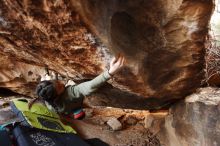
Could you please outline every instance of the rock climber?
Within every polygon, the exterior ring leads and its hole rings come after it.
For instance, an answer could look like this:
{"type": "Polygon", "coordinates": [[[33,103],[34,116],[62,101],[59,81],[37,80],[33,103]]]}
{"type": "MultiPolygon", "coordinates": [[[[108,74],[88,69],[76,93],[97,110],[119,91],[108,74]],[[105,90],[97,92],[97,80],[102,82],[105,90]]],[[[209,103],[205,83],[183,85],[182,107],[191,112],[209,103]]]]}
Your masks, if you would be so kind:
{"type": "Polygon", "coordinates": [[[70,85],[65,87],[64,83],[59,80],[46,80],[42,81],[37,85],[36,89],[36,93],[38,97],[33,100],[29,103],[29,107],[30,109],[33,104],[33,103],[39,100],[44,102],[49,109],[55,111],[60,114],[69,115],[74,115],[70,117],[72,117],[76,119],[82,118],[85,114],[82,109],[82,105],[83,103],[84,97],[89,95],[94,92],[112,77],[123,67],[125,60],[123,56],[119,54],[117,57],[115,57],[111,60],[109,69],[105,71],[98,76],[92,80],[75,85],[70,85]]]}

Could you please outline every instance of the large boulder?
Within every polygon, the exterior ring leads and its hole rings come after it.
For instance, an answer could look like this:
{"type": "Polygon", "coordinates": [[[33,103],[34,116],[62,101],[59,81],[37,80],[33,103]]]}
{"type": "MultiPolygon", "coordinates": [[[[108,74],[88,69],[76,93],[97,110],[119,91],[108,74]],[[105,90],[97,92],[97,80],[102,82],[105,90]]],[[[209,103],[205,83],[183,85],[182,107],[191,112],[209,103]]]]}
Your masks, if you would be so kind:
{"type": "MultiPolygon", "coordinates": [[[[42,1],[28,0],[5,0],[0,3],[0,51],[1,60],[0,87],[8,88],[22,94],[32,95],[34,87],[44,73],[45,67],[58,73],[62,76],[78,80],[90,79],[99,74],[108,67],[108,63],[112,56],[120,52],[125,55],[127,62],[126,67],[119,73],[114,78],[113,82],[109,82],[116,88],[117,92],[122,91],[121,94],[129,95],[133,99],[125,101],[131,105],[136,101],[142,104],[149,103],[153,100],[151,107],[166,105],[170,102],[184,97],[199,87],[204,75],[203,69],[205,50],[204,44],[208,29],[208,24],[213,8],[213,0],[195,0],[179,0],[175,1],[169,0],[158,0],[154,1],[146,0],[129,0],[125,1],[113,0],[86,0],[82,1],[78,0],[65,1],[61,0],[54,1],[40,0],[42,1]],[[101,39],[96,39],[94,35],[101,39]]],[[[117,103],[123,102],[125,98],[116,98],[117,103]]]]}
{"type": "Polygon", "coordinates": [[[220,111],[220,90],[217,88],[206,87],[208,88],[203,88],[198,90],[198,92],[191,95],[186,98],[185,101],[181,101],[171,108],[168,115],[165,119],[165,123],[161,125],[161,130],[158,135],[161,142],[168,146],[220,146],[220,116],[219,118],[220,111]]]}
{"type": "Polygon", "coordinates": [[[205,49],[204,44],[208,29],[208,22],[209,22],[213,7],[213,1],[209,1],[198,0],[194,1],[186,0],[178,0],[174,1],[170,0],[158,0],[154,1],[144,0],[128,0],[124,1],[114,0],[87,0],[83,1],[77,0],[71,0],[74,7],[89,27],[108,47],[113,52],[117,53],[122,52],[127,58],[129,69],[125,70],[118,75],[115,81],[129,91],[147,97],[163,98],[166,100],[183,97],[193,91],[200,86],[204,75],[203,69],[205,49]]]}

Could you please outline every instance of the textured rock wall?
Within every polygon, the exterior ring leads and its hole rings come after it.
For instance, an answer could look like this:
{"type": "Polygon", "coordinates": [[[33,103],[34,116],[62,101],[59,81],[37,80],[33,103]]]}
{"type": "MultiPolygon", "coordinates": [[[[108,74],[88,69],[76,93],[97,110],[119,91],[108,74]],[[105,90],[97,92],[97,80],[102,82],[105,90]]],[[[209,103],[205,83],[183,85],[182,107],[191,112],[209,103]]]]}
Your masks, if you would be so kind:
{"type": "MultiPolygon", "coordinates": [[[[15,90],[14,86],[20,87],[17,92],[25,94],[24,90],[30,90],[29,86],[33,87],[40,79],[40,76],[45,75],[44,67],[48,67],[49,69],[57,72],[63,76],[73,78],[76,80],[94,77],[102,71],[105,65],[103,59],[103,54],[98,48],[94,39],[84,26],[76,13],[69,7],[69,2],[60,1],[54,2],[50,1],[21,1],[5,0],[0,2],[0,43],[1,67],[0,78],[1,76],[0,85],[3,87],[15,90]],[[32,69],[34,69],[33,74],[37,74],[34,77],[31,73],[27,73],[32,69]]],[[[32,90],[28,92],[34,91],[32,90]]],[[[33,94],[31,93],[27,95],[33,94]]]]}
{"type": "Polygon", "coordinates": [[[220,90],[216,88],[212,88],[208,87],[210,88],[205,88],[201,89],[196,93],[189,96],[183,101],[177,104],[171,108],[169,114],[165,119],[165,123],[160,127],[163,127],[159,133],[159,136],[162,143],[163,144],[170,146],[216,146],[220,145],[220,139],[219,141],[220,131],[219,115],[220,109],[220,90]]]}
{"type": "Polygon", "coordinates": [[[201,81],[203,77],[204,54],[205,50],[204,45],[205,37],[208,30],[207,28],[213,6],[212,1],[206,1],[198,0],[194,1],[186,0],[176,0],[178,1],[166,0],[146,1],[140,0],[135,1],[129,0],[126,1],[110,0],[101,1],[97,0],[87,0],[83,1],[77,0],[71,0],[76,9],[81,15],[83,19],[90,27],[93,32],[97,34],[108,47],[115,52],[122,52],[128,60],[130,69],[122,72],[122,78],[118,77],[116,80],[131,91],[147,97],[152,96],[158,98],[179,98],[191,92],[196,88],[200,86],[201,81]],[[128,76],[133,75],[125,79],[124,76],[128,76]]]}
{"type": "MultiPolygon", "coordinates": [[[[208,25],[213,6],[212,0],[180,0],[176,1],[172,0],[158,0],[154,1],[144,0],[129,0],[125,1],[113,0],[86,0],[82,1],[76,0],[66,1],[60,0],[54,1],[42,0],[38,1],[32,0],[1,0],[0,5],[0,50],[1,61],[0,86],[11,89],[23,94],[32,95],[34,86],[44,73],[43,67],[46,67],[57,72],[65,77],[69,77],[75,80],[92,78],[102,72],[106,67],[112,55],[121,52],[124,54],[127,60],[127,65],[110,83],[116,88],[123,90],[113,102],[123,103],[124,99],[119,97],[129,94],[132,99],[125,100],[132,106],[133,102],[142,103],[150,103],[154,98],[152,106],[159,105],[184,97],[199,87],[203,76],[204,54],[205,50],[204,43],[208,25]],[[105,47],[93,37],[94,33],[108,47],[105,47]]],[[[110,92],[105,99],[109,99],[109,95],[116,95],[110,92]]],[[[115,105],[109,100],[108,100],[110,105],[115,105]]]]}

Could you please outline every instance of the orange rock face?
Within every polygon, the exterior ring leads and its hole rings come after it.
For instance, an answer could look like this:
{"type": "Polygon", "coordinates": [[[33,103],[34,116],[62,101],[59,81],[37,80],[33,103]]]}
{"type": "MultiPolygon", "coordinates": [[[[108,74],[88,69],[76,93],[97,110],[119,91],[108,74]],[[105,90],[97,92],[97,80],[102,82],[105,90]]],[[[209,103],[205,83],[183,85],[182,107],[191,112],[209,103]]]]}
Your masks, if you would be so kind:
{"type": "Polygon", "coordinates": [[[165,98],[179,98],[191,92],[196,88],[200,86],[204,73],[203,72],[204,58],[205,46],[204,48],[205,37],[208,31],[207,27],[213,6],[212,1],[206,1],[198,0],[194,1],[180,0],[174,2],[169,0],[150,1],[144,0],[146,1],[109,1],[87,0],[83,2],[79,0],[71,0],[74,7],[81,15],[84,21],[89,25],[91,30],[98,35],[105,44],[115,53],[121,52],[127,57],[129,69],[125,69],[116,80],[132,92],[137,93],[142,96],[148,97],[165,98]]]}
{"type": "Polygon", "coordinates": [[[15,91],[22,94],[26,94],[23,90],[29,90],[30,85],[38,82],[41,76],[45,74],[44,67],[48,67],[49,69],[59,73],[63,76],[77,79],[92,78],[101,72],[105,66],[105,65],[101,51],[97,48],[96,43],[92,35],[88,31],[79,17],[70,7],[69,3],[60,2],[54,3],[43,1],[15,1],[7,0],[0,3],[0,40],[1,72],[0,74],[1,78],[0,83],[2,87],[8,88],[14,90],[15,85],[16,86],[21,88],[15,91]],[[33,73],[28,73],[33,67],[34,69],[33,73]],[[32,75],[36,74],[37,78],[32,75]]]}
{"type": "MultiPolygon", "coordinates": [[[[51,1],[43,0],[39,1],[29,0],[5,0],[0,3],[0,66],[1,70],[0,75],[0,87],[4,87],[26,95],[32,95],[34,87],[44,73],[44,67],[47,67],[65,77],[69,77],[75,80],[88,79],[92,78],[100,73],[108,67],[108,63],[112,56],[120,52],[126,56],[127,63],[124,69],[114,77],[114,81],[110,83],[116,88],[120,89],[124,95],[124,93],[132,95],[132,102],[126,101],[132,105],[136,99],[137,103],[143,100],[153,99],[158,106],[171,101],[182,98],[186,95],[193,92],[196,88],[200,87],[204,75],[203,71],[205,47],[204,48],[205,37],[208,31],[208,24],[213,8],[213,2],[210,0],[205,1],[201,0],[179,0],[175,1],[169,0],[159,0],[155,1],[145,0],[128,1],[114,0],[87,0],[83,1],[77,0],[72,0],[69,2],[61,0],[55,1],[51,1]]],[[[115,102],[119,103],[124,101],[118,97],[115,102]]]]}

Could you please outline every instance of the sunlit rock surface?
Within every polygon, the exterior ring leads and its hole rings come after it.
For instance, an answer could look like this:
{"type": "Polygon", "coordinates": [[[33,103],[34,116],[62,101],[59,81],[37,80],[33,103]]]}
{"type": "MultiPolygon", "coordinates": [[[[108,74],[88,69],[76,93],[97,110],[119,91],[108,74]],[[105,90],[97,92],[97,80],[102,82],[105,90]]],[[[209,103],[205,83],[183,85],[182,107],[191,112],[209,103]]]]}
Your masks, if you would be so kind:
{"type": "Polygon", "coordinates": [[[159,138],[165,145],[170,146],[178,146],[176,145],[183,146],[216,146],[220,145],[220,139],[219,141],[220,131],[219,115],[220,111],[220,90],[217,88],[211,88],[209,87],[201,89],[196,93],[189,96],[183,101],[179,103],[172,107],[168,115],[165,119],[164,129],[159,132],[160,135],[159,138]]]}
{"type": "MultiPolygon", "coordinates": [[[[108,63],[112,56],[120,52],[125,55],[127,62],[126,67],[110,82],[120,94],[114,100],[115,103],[123,103],[124,99],[119,96],[129,95],[124,106],[132,107],[133,103],[137,101],[143,108],[145,103],[149,103],[150,107],[160,107],[176,99],[182,98],[193,91],[200,86],[204,75],[203,71],[204,65],[204,55],[205,51],[204,42],[208,29],[208,24],[213,7],[212,0],[179,0],[175,1],[171,0],[158,0],[154,1],[146,0],[129,0],[125,1],[115,0],[87,0],[83,1],[77,0],[73,0],[69,2],[61,0],[55,1],[51,1],[43,0],[39,1],[31,0],[1,0],[0,5],[0,53],[1,59],[0,66],[1,70],[0,75],[0,86],[7,88],[26,95],[32,95],[34,87],[44,73],[44,66],[66,77],[72,78],[74,80],[90,79],[99,74],[108,67],[108,63]],[[100,40],[95,39],[96,35],[100,40]],[[122,92],[118,91],[119,88],[122,92]]],[[[115,106],[110,99],[108,104],[115,106]]],[[[116,96],[113,92],[108,94],[116,96]]],[[[112,98],[107,95],[107,100],[112,98]]]]}

